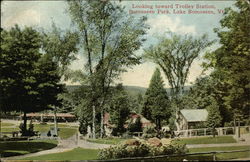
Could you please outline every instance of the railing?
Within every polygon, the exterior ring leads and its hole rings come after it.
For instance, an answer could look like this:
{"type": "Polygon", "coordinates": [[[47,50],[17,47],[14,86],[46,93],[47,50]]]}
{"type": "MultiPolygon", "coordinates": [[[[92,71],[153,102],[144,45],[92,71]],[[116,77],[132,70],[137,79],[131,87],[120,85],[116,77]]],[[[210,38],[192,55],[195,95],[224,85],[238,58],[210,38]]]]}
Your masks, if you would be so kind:
{"type": "MultiPolygon", "coordinates": [[[[246,152],[249,152],[250,150],[250,149],[245,149],[247,150],[243,150],[225,151],[218,151],[206,152],[190,153],[178,155],[165,155],[146,157],[142,157],[124,158],[117,159],[103,160],[84,160],[84,162],[113,162],[117,161],[124,162],[130,161],[137,162],[157,162],[176,161],[217,161],[217,157],[216,156],[217,154],[226,153],[246,152]],[[204,156],[205,155],[211,155],[209,156],[204,156]],[[202,156],[200,156],[201,154],[202,156]]],[[[230,160],[228,159],[223,159],[226,160],[230,160]]]]}
{"type": "MultiPolygon", "coordinates": [[[[202,128],[198,129],[191,129],[185,130],[175,131],[175,135],[179,137],[188,137],[199,136],[203,136],[212,135],[212,131],[208,128],[202,128]]],[[[216,128],[216,135],[220,135],[218,136],[225,135],[232,135],[236,133],[234,132],[238,132],[239,127],[218,127],[220,128],[216,128]]],[[[250,132],[250,126],[240,126],[240,129],[244,128],[246,130],[249,132],[250,132]]]]}

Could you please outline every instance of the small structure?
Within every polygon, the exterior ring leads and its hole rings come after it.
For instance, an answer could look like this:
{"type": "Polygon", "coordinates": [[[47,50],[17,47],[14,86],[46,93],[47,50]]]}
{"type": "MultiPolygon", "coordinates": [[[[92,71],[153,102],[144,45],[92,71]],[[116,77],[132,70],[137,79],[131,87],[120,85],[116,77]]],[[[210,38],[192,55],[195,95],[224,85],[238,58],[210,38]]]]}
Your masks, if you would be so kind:
{"type": "MultiPolygon", "coordinates": [[[[28,113],[27,115],[26,113],[27,119],[31,120],[31,119],[42,122],[44,121],[45,122],[49,121],[53,122],[54,120],[54,116],[55,114],[53,113],[28,113]]],[[[56,116],[58,122],[71,122],[76,121],[76,116],[69,113],[56,113],[56,116]]],[[[22,118],[23,116],[23,114],[19,116],[22,118]]]]}
{"type": "MultiPolygon", "coordinates": [[[[142,124],[142,128],[143,128],[154,125],[153,123],[152,123],[143,116],[134,112],[133,112],[129,115],[129,119],[125,122],[124,127],[127,128],[128,128],[129,123],[135,123],[137,118],[139,118],[139,116],[142,124]]],[[[111,136],[111,134],[113,130],[114,127],[115,129],[115,125],[110,123],[110,114],[106,112],[104,115],[104,119],[103,117],[104,123],[105,133],[107,136],[111,136]]]]}
{"type": "Polygon", "coordinates": [[[152,123],[143,116],[140,114],[138,114],[134,112],[133,112],[129,115],[129,119],[127,120],[125,125],[123,126],[126,128],[128,127],[129,123],[135,123],[138,117],[139,119],[140,117],[141,125],[142,123],[142,128],[143,128],[154,125],[153,123],[152,123]]]}
{"type": "Polygon", "coordinates": [[[177,123],[179,124],[181,130],[193,129],[199,125],[203,124],[207,121],[208,113],[206,109],[183,109],[179,111],[177,123]]]}

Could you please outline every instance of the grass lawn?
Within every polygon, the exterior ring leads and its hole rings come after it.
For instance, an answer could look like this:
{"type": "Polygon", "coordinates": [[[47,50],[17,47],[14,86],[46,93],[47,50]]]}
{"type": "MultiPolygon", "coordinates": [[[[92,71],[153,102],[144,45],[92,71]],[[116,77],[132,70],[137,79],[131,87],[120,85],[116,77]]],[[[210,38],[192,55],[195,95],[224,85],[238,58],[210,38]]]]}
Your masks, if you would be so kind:
{"type": "Polygon", "coordinates": [[[1,157],[6,157],[20,155],[37,152],[39,151],[46,150],[56,147],[58,142],[55,140],[35,140],[31,141],[0,141],[0,153],[1,157]]]}
{"type": "MultiPolygon", "coordinates": [[[[224,151],[241,150],[245,150],[250,149],[250,146],[233,146],[231,147],[215,147],[199,148],[193,148],[189,149],[190,153],[201,152],[219,151],[224,151]]],[[[250,157],[250,151],[246,152],[242,152],[230,153],[220,153],[216,155],[218,161],[219,160],[223,160],[234,159],[241,158],[250,157]]]]}
{"type": "Polygon", "coordinates": [[[14,124],[12,123],[5,123],[1,122],[1,127],[3,127],[14,126],[14,124]]]}
{"type": "Polygon", "coordinates": [[[105,144],[114,144],[114,145],[126,140],[127,140],[129,139],[117,138],[105,138],[103,139],[87,139],[87,141],[96,143],[105,144]]]}
{"type": "MultiPolygon", "coordinates": [[[[21,160],[93,160],[98,158],[98,150],[90,149],[77,148],[70,151],[65,152],[61,153],[50,154],[33,157],[28,157],[21,160]]],[[[182,161],[183,159],[192,160],[210,161],[214,158],[213,157],[210,153],[210,155],[194,155],[190,156],[174,157],[158,159],[155,159],[155,161],[182,161]]],[[[249,149],[249,146],[235,146],[233,147],[218,147],[200,148],[196,148],[190,149],[190,153],[202,152],[219,151],[243,150],[249,149]]],[[[225,153],[217,154],[217,160],[224,160],[242,158],[249,157],[250,155],[250,150],[249,152],[231,153],[225,153]]],[[[146,161],[152,161],[152,159],[148,159],[150,160],[143,160],[146,161]]]]}
{"type": "Polygon", "coordinates": [[[14,128],[1,128],[1,132],[7,132],[20,131],[20,129],[16,127],[12,127],[14,128]]]}
{"type": "Polygon", "coordinates": [[[98,150],[90,149],[76,148],[70,151],[59,153],[50,154],[44,155],[33,157],[28,157],[21,160],[92,160],[97,159],[98,150]]]}
{"type": "Polygon", "coordinates": [[[187,138],[182,138],[174,140],[178,143],[183,144],[209,144],[226,143],[236,143],[236,140],[231,136],[216,136],[215,138],[211,137],[203,137],[187,138]]]}
{"type": "Polygon", "coordinates": [[[66,139],[72,136],[77,133],[78,129],[70,128],[60,128],[59,132],[57,133],[59,133],[59,137],[63,138],[61,139],[66,139]]]}

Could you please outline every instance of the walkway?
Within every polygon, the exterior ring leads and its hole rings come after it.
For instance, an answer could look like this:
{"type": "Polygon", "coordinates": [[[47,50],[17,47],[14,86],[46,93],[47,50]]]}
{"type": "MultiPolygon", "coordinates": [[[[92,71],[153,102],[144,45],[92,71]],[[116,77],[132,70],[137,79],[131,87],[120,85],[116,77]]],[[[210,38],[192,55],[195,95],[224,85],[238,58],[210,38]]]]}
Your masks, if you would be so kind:
{"type": "Polygon", "coordinates": [[[38,156],[47,154],[58,153],[59,153],[72,150],[73,149],[79,147],[89,149],[101,149],[110,147],[110,145],[106,144],[104,144],[92,143],[85,140],[81,140],[77,137],[80,137],[76,134],[69,138],[64,140],[59,140],[59,143],[56,147],[49,150],[40,151],[40,152],[33,153],[22,155],[9,157],[3,158],[0,160],[9,161],[7,160],[22,159],[27,157],[31,157],[38,156]]]}

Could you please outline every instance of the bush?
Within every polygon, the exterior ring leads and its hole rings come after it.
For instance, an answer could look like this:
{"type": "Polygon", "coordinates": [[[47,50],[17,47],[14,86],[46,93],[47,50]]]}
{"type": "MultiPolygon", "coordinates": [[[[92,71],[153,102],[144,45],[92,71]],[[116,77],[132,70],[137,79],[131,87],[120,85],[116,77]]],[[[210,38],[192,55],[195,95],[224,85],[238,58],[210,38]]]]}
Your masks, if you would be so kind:
{"type": "Polygon", "coordinates": [[[87,130],[88,132],[87,127],[88,127],[87,123],[81,120],[80,119],[79,131],[82,135],[86,135],[88,133],[87,130]]]}
{"type": "Polygon", "coordinates": [[[157,136],[157,131],[154,126],[147,126],[149,127],[145,127],[143,130],[143,136],[141,137],[146,138],[152,138],[157,136]]]}
{"type": "Polygon", "coordinates": [[[23,137],[24,136],[34,136],[35,134],[34,130],[34,126],[31,120],[29,126],[29,127],[26,131],[25,128],[24,123],[20,123],[19,127],[21,131],[20,131],[23,137]]]}
{"type": "Polygon", "coordinates": [[[151,156],[164,155],[183,154],[187,152],[189,152],[188,151],[185,145],[182,144],[172,143],[169,145],[164,145],[159,147],[153,146],[149,144],[145,141],[139,141],[135,143],[137,144],[132,145],[129,143],[125,143],[114,146],[109,148],[103,149],[100,151],[98,155],[99,159],[115,159],[119,158],[136,157],[144,157],[151,156]]]}
{"type": "Polygon", "coordinates": [[[139,117],[135,119],[137,120],[133,123],[134,122],[129,123],[128,127],[128,131],[131,132],[142,132],[142,127],[141,118],[139,117]]]}

